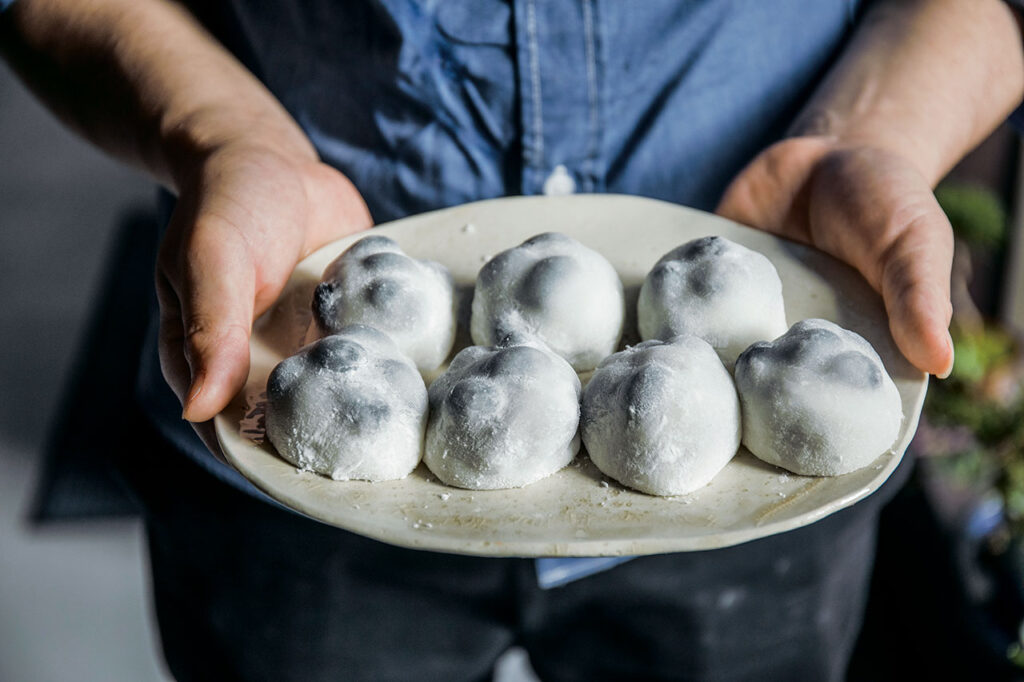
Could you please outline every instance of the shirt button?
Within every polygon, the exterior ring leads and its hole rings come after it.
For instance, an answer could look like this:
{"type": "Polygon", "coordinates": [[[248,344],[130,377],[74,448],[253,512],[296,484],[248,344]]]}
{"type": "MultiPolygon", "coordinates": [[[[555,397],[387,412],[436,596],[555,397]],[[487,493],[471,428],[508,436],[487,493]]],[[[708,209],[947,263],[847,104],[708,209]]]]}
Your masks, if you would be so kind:
{"type": "Polygon", "coordinates": [[[565,165],[558,164],[544,182],[543,189],[543,194],[549,196],[560,196],[572,194],[576,191],[576,184],[565,165]]]}

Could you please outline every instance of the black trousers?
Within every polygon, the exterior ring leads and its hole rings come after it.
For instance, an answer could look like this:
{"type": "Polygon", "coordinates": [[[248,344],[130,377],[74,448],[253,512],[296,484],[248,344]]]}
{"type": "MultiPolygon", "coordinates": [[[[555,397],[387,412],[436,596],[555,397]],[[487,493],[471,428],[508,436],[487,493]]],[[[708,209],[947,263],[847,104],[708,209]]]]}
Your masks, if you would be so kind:
{"type": "Polygon", "coordinates": [[[537,588],[532,560],[467,557],[398,548],[336,529],[260,502],[216,479],[169,446],[120,464],[143,507],[148,535],[155,601],[164,655],[178,680],[489,680],[495,660],[513,643],[525,647],[542,680],[842,680],[862,622],[875,545],[879,511],[895,481],[859,504],[803,528],[728,549],[642,557],[554,590],[537,588]]]}

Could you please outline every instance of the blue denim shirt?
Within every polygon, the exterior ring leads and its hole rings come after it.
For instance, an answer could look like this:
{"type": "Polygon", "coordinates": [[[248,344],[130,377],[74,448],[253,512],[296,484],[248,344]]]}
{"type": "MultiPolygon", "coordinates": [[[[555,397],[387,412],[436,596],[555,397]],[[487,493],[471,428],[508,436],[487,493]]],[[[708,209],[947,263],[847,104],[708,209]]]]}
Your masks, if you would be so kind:
{"type": "MultiPolygon", "coordinates": [[[[855,20],[858,0],[374,0],[282,2],[232,0],[195,6],[196,14],[275,94],[307,133],[324,160],[342,170],[361,192],[377,222],[484,198],[549,191],[610,192],[642,195],[711,210],[732,177],[763,148],[780,137],[836,55],[855,20]]],[[[259,495],[238,473],[214,461],[180,417],[180,407],[163,382],[156,359],[154,315],[150,355],[139,380],[142,402],[160,430],[183,450],[226,481],[259,495]]],[[[559,584],[614,563],[612,559],[540,561],[541,584],[559,584]]]]}

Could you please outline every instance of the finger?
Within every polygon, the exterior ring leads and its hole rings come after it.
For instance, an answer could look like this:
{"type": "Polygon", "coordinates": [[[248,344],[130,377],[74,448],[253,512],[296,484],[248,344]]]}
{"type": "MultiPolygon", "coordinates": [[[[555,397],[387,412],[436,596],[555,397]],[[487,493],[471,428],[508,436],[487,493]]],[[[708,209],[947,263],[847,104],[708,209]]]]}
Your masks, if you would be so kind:
{"type": "Polygon", "coordinates": [[[305,242],[301,255],[305,257],[325,244],[362,230],[372,227],[374,223],[368,208],[362,196],[348,178],[333,168],[324,164],[318,164],[311,172],[308,182],[316,185],[316,189],[307,189],[307,195],[317,198],[308,204],[309,216],[305,242]]]}
{"type": "MultiPolygon", "coordinates": [[[[206,422],[221,411],[244,384],[249,368],[249,336],[252,324],[255,289],[255,271],[248,246],[242,235],[231,226],[208,218],[200,218],[185,247],[171,267],[167,268],[169,283],[179,303],[181,324],[180,332],[183,354],[188,366],[188,388],[179,394],[183,404],[183,417],[193,422],[206,422]]],[[[173,343],[172,332],[178,332],[168,323],[168,347],[173,343]]],[[[172,373],[179,371],[173,359],[168,361],[172,373]]]]}

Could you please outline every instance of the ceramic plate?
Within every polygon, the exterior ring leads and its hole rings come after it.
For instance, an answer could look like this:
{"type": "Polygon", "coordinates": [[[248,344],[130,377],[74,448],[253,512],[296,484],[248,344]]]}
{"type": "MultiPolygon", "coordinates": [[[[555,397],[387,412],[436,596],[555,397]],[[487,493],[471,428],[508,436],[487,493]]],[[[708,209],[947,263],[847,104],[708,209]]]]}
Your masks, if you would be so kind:
{"type": "Polygon", "coordinates": [[[216,431],[228,460],[256,486],[281,503],[318,520],[391,544],[448,552],[493,556],[569,556],[636,555],[724,547],[800,527],[857,502],[877,489],[895,469],[916,428],[928,378],[902,358],[890,336],[882,302],[855,271],[822,253],[696,210],[654,200],[614,195],[580,195],[554,198],[510,198],[484,201],[412,217],[378,227],[374,232],[392,237],[411,256],[436,260],[448,266],[466,298],[457,349],[469,344],[466,319],[472,284],[481,265],[493,255],[543,231],[562,231],[608,257],[626,287],[629,308],[624,345],[636,343],[635,300],[644,276],[662,254],[690,239],[718,234],[764,254],[774,263],[782,280],[788,323],[812,317],[829,319],[864,336],[874,345],[900,392],[905,419],[896,445],[866,468],[843,476],[827,478],[798,476],[759,461],[743,449],[709,485],[684,497],[658,498],[631,491],[602,476],[583,452],[569,467],[521,490],[470,491],[446,487],[422,465],[405,479],[381,483],[339,482],[294,468],[276,455],[273,447],[262,439],[262,399],[267,377],[276,363],[302,346],[309,323],[311,293],[326,265],[360,236],[346,238],[321,249],[299,264],[280,300],[257,321],[251,344],[252,364],[245,390],[216,418],[216,431]]]}

